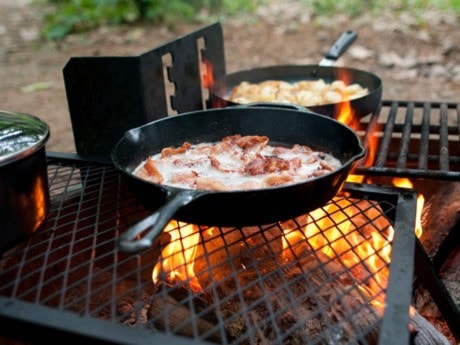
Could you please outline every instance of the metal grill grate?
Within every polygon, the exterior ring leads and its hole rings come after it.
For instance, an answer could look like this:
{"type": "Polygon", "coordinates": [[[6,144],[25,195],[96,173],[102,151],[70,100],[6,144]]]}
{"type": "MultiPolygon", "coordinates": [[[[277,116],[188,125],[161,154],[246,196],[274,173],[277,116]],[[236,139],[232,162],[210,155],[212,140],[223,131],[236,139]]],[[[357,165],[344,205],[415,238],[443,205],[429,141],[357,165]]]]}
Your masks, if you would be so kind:
{"type": "Polygon", "coordinates": [[[151,277],[153,268],[164,263],[169,257],[162,251],[171,241],[173,232],[185,235],[184,224],[177,224],[163,233],[152,248],[136,255],[119,252],[115,245],[118,234],[149,214],[133,197],[126,188],[119,174],[110,166],[66,158],[49,158],[49,172],[52,201],[51,212],[44,226],[28,240],[4,253],[0,262],[0,315],[4,325],[2,333],[20,338],[38,336],[42,339],[59,334],[73,339],[81,338],[111,343],[141,343],[171,339],[187,342],[189,338],[227,343],[252,343],[264,337],[276,342],[286,342],[294,339],[314,343],[327,341],[372,343],[372,339],[385,339],[385,334],[398,334],[399,339],[408,338],[408,315],[400,315],[401,305],[409,307],[411,296],[414,236],[415,196],[413,192],[366,185],[347,184],[344,193],[330,202],[328,213],[300,217],[284,223],[244,228],[210,228],[188,225],[199,238],[195,269],[196,278],[185,277],[183,282],[167,277],[167,271],[161,268],[163,280],[154,286],[151,277]],[[366,227],[376,235],[391,241],[385,248],[375,248],[381,271],[390,268],[382,253],[390,246],[393,252],[388,287],[367,270],[367,257],[358,254],[357,245],[348,240],[354,234],[367,241],[366,227]],[[334,239],[326,236],[334,224],[330,217],[334,212],[343,214],[339,231],[334,239]],[[357,261],[349,269],[335,247],[338,242],[345,242],[344,258],[353,258],[357,261]],[[170,321],[178,310],[188,316],[179,321],[170,321]],[[195,278],[203,289],[193,292],[188,286],[193,284],[195,278]],[[395,239],[388,238],[390,223],[395,229],[395,239]],[[352,226],[352,235],[342,233],[345,226],[352,226]],[[160,306],[171,297],[174,307],[160,306]],[[384,311],[375,306],[384,300],[387,306],[384,311]],[[313,249],[314,239],[323,239],[318,248],[313,249]],[[289,242],[289,250],[282,250],[283,240],[289,242]],[[356,214],[346,215],[346,209],[355,209],[356,214]],[[333,252],[326,254],[325,246],[332,247],[333,252]],[[391,270],[393,264],[406,270],[391,270]],[[303,233],[306,226],[310,227],[310,233],[303,233]],[[296,242],[292,242],[294,232],[297,236],[296,242]]]}
{"type": "Polygon", "coordinates": [[[355,172],[367,175],[405,176],[407,177],[430,178],[448,180],[460,180],[460,104],[452,103],[420,102],[394,101],[384,100],[378,113],[370,115],[362,119],[360,125],[361,137],[368,142],[373,139],[377,141],[377,151],[372,166],[362,166],[357,168],[355,172]]]}

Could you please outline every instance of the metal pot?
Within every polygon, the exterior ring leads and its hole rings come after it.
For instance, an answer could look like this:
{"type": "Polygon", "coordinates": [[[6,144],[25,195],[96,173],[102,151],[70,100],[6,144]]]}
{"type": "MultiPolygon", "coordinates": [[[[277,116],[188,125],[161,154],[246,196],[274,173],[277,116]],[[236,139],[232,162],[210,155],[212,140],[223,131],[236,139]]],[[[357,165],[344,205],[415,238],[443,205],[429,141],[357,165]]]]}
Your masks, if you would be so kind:
{"type": "Polygon", "coordinates": [[[48,125],[43,121],[33,116],[25,114],[0,111],[0,250],[2,251],[22,240],[40,227],[49,211],[50,199],[49,194],[45,146],[50,134],[48,125]]]}
{"type": "Polygon", "coordinates": [[[217,225],[225,226],[263,224],[291,218],[310,211],[323,205],[333,197],[342,186],[354,162],[363,156],[365,152],[359,137],[348,127],[328,117],[312,113],[301,107],[295,107],[302,110],[284,108],[278,107],[257,106],[251,107],[243,106],[192,112],[168,117],[128,131],[112,151],[112,159],[114,164],[124,175],[132,190],[142,202],[157,211],[121,235],[118,244],[122,250],[133,251],[148,247],[171,218],[196,224],[217,225]],[[150,155],[160,152],[162,148],[170,146],[179,146],[185,141],[192,143],[219,141],[226,136],[235,134],[248,135],[265,135],[278,144],[299,144],[309,146],[317,150],[331,153],[343,163],[342,167],[330,173],[301,183],[263,189],[230,191],[209,191],[184,189],[153,183],[136,176],[133,172],[138,165],[150,155]],[[140,233],[145,235],[139,240],[140,233]]]}

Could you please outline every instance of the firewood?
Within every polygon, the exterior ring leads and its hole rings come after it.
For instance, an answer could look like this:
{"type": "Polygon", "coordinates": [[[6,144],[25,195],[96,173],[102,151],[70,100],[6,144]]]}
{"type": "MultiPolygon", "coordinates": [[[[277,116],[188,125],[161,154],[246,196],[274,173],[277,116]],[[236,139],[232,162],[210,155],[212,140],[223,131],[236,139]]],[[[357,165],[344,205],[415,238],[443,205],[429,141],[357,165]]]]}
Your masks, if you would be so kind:
{"type": "Polygon", "coordinates": [[[455,182],[446,182],[440,185],[438,190],[427,202],[424,208],[422,216],[423,236],[422,234],[421,240],[423,247],[430,258],[433,258],[437,253],[441,244],[460,219],[460,184],[455,182]]]}
{"type": "Polygon", "coordinates": [[[148,319],[152,321],[153,325],[158,329],[163,331],[170,329],[176,334],[194,338],[195,336],[193,324],[196,324],[196,329],[199,335],[203,335],[213,331],[210,335],[206,336],[205,339],[211,341],[218,342],[220,343],[222,339],[216,329],[216,325],[208,321],[203,319],[192,312],[189,308],[184,306],[167,294],[165,295],[155,294],[152,299],[150,306],[147,313],[148,319]]]}
{"type": "Polygon", "coordinates": [[[451,344],[446,337],[433,326],[430,322],[417,312],[415,308],[411,307],[410,316],[410,324],[414,331],[413,340],[413,345],[449,345],[451,344]]]}

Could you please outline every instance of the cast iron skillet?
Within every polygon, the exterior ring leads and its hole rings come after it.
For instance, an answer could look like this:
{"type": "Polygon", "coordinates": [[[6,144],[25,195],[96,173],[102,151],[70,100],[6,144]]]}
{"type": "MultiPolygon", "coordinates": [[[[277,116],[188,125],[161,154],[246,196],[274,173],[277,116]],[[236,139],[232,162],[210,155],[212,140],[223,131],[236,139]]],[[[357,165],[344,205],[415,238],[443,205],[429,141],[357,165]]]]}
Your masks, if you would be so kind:
{"type": "MultiPolygon", "coordinates": [[[[319,64],[320,65],[278,65],[245,70],[217,77],[209,90],[210,101],[213,108],[237,105],[238,104],[230,100],[230,95],[234,87],[245,81],[256,83],[269,80],[280,80],[292,83],[304,80],[316,80],[323,79],[326,83],[330,83],[335,80],[343,80],[348,84],[358,83],[363,87],[367,88],[369,92],[364,96],[351,100],[350,105],[355,117],[360,118],[374,112],[378,109],[382,96],[382,82],[379,77],[369,72],[352,68],[340,67],[336,67],[332,66],[333,62],[341,55],[356,38],[356,34],[351,31],[346,31],[342,35],[334,44],[319,64]]],[[[331,117],[337,118],[341,108],[345,102],[327,104],[312,106],[307,106],[311,111],[331,117]]]]}
{"type": "Polygon", "coordinates": [[[127,131],[112,151],[112,160],[116,168],[123,173],[131,190],[145,205],[155,211],[152,215],[146,218],[121,235],[118,244],[120,249],[126,251],[136,251],[151,246],[153,239],[160,234],[165,225],[173,218],[182,221],[201,225],[238,226],[270,223],[295,217],[324,205],[334,196],[344,183],[354,162],[363,156],[365,151],[357,134],[348,127],[331,118],[313,113],[301,107],[295,108],[278,105],[272,106],[256,105],[251,107],[244,106],[198,111],[167,117],[127,131]],[[263,189],[230,191],[206,191],[171,187],[147,181],[133,175],[134,169],[150,155],[160,152],[163,147],[180,146],[185,141],[192,143],[213,142],[220,141],[223,137],[235,134],[248,135],[267,135],[273,144],[296,144],[307,145],[317,150],[331,153],[343,163],[342,167],[330,173],[301,183],[263,189]]]}

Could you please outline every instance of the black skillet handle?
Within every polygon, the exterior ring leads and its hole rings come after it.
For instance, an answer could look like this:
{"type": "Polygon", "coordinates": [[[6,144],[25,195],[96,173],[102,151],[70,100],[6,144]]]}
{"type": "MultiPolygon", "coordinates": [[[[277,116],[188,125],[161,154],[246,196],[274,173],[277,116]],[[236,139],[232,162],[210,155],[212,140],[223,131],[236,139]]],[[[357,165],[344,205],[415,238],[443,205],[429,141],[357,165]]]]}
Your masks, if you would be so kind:
{"type": "Polygon", "coordinates": [[[205,193],[201,193],[195,190],[185,190],[177,192],[171,192],[168,197],[166,203],[155,212],[146,218],[145,218],[120,235],[117,245],[120,250],[126,252],[135,252],[151,247],[154,239],[161,234],[163,229],[172,218],[178,209],[188,204],[205,193]]]}
{"type": "Polygon", "coordinates": [[[357,38],[357,34],[353,31],[349,30],[347,30],[340,36],[334,44],[325,55],[325,59],[327,60],[334,61],[338,59],[351,45],[356,39],[357,38]]]}

